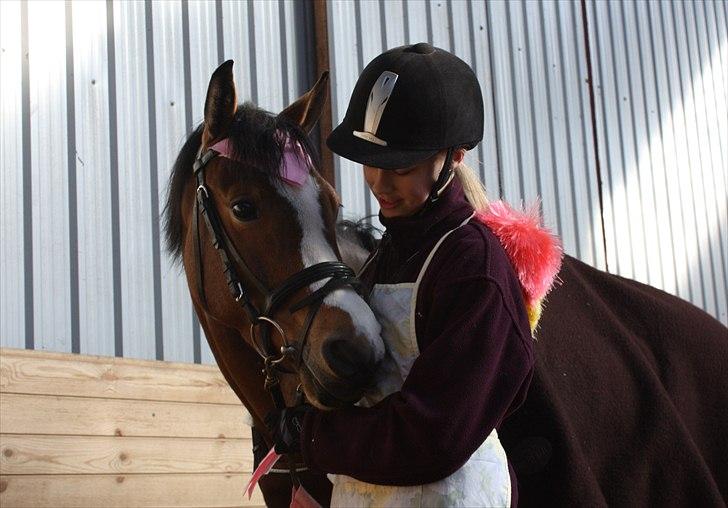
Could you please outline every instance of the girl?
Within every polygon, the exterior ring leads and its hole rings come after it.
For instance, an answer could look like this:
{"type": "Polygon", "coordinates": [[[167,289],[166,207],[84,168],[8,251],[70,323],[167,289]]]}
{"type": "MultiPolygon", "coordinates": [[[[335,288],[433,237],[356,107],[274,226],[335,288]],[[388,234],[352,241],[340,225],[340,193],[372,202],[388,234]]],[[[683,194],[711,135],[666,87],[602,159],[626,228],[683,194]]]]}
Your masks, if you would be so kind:
{"type": "Polygon", "coordinates": [[[495,234],[473,215],[488,205],[478,179],[463,163],[464,153],[478,144],[483,136],[483,101],[478,81],[470,67],[456,56],[425,43],[391,49],[374,59],[359,76],[345,118],[328,139],[328,145],[336,154],[364,165],[365,180],[381,206],[380,221],[387,228],[379,247],[359,274],[371,288],[370,303],[380,322],[388,354],[376,377],[376,386],[358,406],[326,412],[302,406],[285,412],[273,426],[278,451],[300,450],[309,468],[329,473],[334,486],[331,506],[504,506],[517,504],[516,482],[496,432],[503,420],[523,402],[534,368],[531,330],[520,284],[509,259],[495,234]]]}

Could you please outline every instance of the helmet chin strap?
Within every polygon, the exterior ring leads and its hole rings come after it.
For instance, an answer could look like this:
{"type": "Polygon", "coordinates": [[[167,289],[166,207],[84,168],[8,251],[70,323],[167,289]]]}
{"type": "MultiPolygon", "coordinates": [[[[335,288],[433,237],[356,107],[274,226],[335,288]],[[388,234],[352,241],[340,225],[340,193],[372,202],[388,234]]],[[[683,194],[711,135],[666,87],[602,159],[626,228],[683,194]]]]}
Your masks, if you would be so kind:
{"type": "Polygon", "coordinates": [[[448,149],[442,169],[437,179],[432,188],[426,204],[425,209],[428,208],[438,201],[441,194],[454,176],[454,173],[452,169],[452,158],[455,149],[452,147],[448,149]]]}

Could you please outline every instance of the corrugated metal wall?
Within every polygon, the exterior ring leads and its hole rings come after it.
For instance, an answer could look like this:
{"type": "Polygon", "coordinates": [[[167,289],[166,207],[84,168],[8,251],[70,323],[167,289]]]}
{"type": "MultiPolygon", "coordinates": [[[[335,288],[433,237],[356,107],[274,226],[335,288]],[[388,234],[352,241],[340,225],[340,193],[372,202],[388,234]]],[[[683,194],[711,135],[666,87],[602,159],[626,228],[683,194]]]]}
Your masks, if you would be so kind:
{"type": "Polygon", "coordinates": [[[0,1],[1,38],[0,75],[2,87],[2,182],[1,303],[0,346],[190,362],[213,361],[192,309],[181,267],[172,264],[160,240],[159,214],[165,199],[169,169],[188,131],[202,119],[205,93],[211,71],[224,59],[234,58],[238,97],[276,112],[310,86],[314,73],[311,6],[305,2],[256,0],[245,2],[192,0],[156,2],[115,1],[39,2],[0,1]]]}
{"type": "MultiPolygon", "coordinates": [[[[353,86],[361,69],[384,48],[424,41],[454,52],[473,67],[480,80],[485,100],[485,130],[483,143],[465,159],[480,174],[491,197],[502,196],[510,202],[532,201],[540,195],[549,225],[559,231],[569,252],[600,268],[604,268],[604,253],[599,214],[599,202],[589,114],[589,98],[587,85],[582,77],[586,76],[586,63],[579,3],[558,4],[551,2],[490,2],[400,1],[381,2],[329,2],[329,35],[334,92],[332,106],[335,123],[343,118],[353,86]]],[[[376,213],[378,206],[366,189],[359,166],[338,159],[336,176],[347,214],[354,217],[376,213]]]]}
{"type": "MultiPolygon", "coordinates": [[[[0,2],[0,52],[2,181],[0,264],[0,342],[2,346],[180,361],[213,361],[191,307],[184,279],[168,258],[159,239],[159,214],[166,191],[168,170],[189,128],[200,120],[208,77],[219,61],[233,57],[239,96],[276,112],[306,89],[314,77],[311,4],[305,2],[251,0],[243,2],[219,1],[0,2]]],[[[728,4],[724,1],[688,2],[585,2],[545,2],[389,0],[385,2],[327,2],[334,122],[342,119],[356,77],[365,64],[385,48],[423,40],[453,51],[472,65],[480,79],[486,101],[485,141],[467,159],[479,172],[491,194],[515,202],[542,197],[547,224],[561,234],[567,251],[591,264],[655,285],[694,302],[727,323],[726,304],[728,117],[728,4]]],[[[359,167],[337,159],[337,183],[350,218],[376,213],[378,208],[366,190],[359,167]]]]}
{"type": "MultiPolygon", "coordinates": [[[[691,301],[728,324],[726,304],[728,238],[727,193],[728,135],[728,42],[725,1],[690,2],[460,1],[391,0],[386,2],[329,2],[329,42],[334,94],[332,104],[335,125],[343,118],[354,83],[362,67],[385,48],[424,41],[455,52],[475,69],[484,92],[486,123],[483,143],[467,159],[480,173],[491,197],[502,197],[512,203],[529,202],[541,195],[546,223],[561,235],[567,252],[595,266],[656,286],[691,301]]],[[[376,203],[367,191],[359,166],[337,159],[335,177],[349,217],[359,217],[377,212],[376,203]]]]}
{"type": "Polygon", "coordinates": [[[728,140],[728,36],[726,32],[726,1],[688,2],[592,2],[587,5],[596,93],[596,118],[604,191],[604,221],[608,263],[612,271],[663,289],[690,301],[726,323],[728,216],[727,212],[728,140]]]}

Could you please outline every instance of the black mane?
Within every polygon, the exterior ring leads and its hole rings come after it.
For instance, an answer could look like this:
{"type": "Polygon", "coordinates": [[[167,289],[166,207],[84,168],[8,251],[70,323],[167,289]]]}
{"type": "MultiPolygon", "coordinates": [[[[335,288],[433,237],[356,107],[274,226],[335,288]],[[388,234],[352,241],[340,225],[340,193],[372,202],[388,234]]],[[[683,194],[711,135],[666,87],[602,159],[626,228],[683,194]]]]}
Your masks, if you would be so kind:
{"type": "MultiPolygon", "coordinates": [[[[282,116],[273,114],[247,103],[239,106],[228,134],[234,158],[246,166],[262,173],[272,180],[280,179],[280,168],[286,135],[292,139],[298,141],[314,162],[315,167],[319,167],[317,153],[305,134],[298,126],[282,116]]],[[[183,247],[182,211],[181,207],[183,191],[189,179],[193,177],[192,167],[201,143],[203,124],[200,124],[187,138],[173,166],[169,180],[167,201],[163,213],[164,227],[167,249],[176,261],[180,259],[183,247]]]]}

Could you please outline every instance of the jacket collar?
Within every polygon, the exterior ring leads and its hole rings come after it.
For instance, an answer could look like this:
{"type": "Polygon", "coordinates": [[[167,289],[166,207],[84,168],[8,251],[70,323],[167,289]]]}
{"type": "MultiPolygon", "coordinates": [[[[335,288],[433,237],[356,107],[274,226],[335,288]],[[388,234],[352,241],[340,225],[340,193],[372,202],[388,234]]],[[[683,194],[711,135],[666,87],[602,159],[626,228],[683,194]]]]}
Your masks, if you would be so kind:
{"type": "Polygon", "coordinates": [[[379,218],[381,223],[386,227],[385,244],[389,243],[386,248],[401,262],[421,249],[428,246],[449,230],[457,226],[466,218],[473,213],[473,208],[465,198],[462,186],[458,179],[454,178],[443,192],[436,202],[413,216],[388,218],[383,216],[380,211],[379,218]]]}

